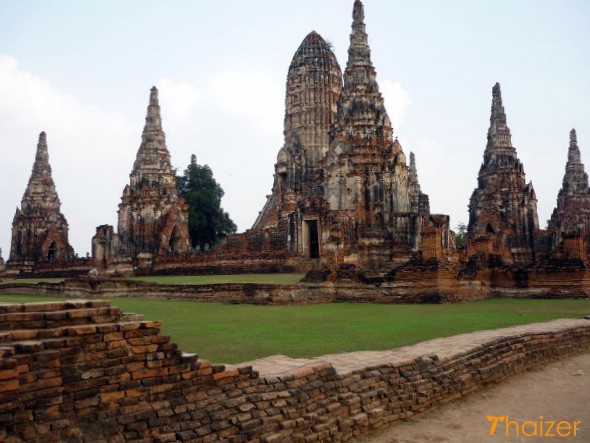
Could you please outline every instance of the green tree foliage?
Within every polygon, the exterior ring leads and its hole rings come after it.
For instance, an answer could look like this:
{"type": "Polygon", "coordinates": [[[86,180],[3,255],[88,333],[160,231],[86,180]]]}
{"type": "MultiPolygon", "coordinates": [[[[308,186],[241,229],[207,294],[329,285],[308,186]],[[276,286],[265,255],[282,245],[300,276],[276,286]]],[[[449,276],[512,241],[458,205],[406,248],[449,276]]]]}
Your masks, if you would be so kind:
{"type": "Polygon", "coordinates": [[[221,208],[221,202],[224,192],[213,176],[210,166],[197,164],[196,155],[191,155],[191,162],[185,170],[182,176],[177,176],[177,186],[189,207],[189,232],[194,246],[204,250],[206,244],[211,246],[229,234],[236,232],[237,228],[227,212],[221,208]]]}
{"type": "Polygon", "coordinates": [[[455,242],[457,249],[461,249],[465,247],[467,238],[467,226],[463,222],[459,222],[455,228],[455,242]]]}

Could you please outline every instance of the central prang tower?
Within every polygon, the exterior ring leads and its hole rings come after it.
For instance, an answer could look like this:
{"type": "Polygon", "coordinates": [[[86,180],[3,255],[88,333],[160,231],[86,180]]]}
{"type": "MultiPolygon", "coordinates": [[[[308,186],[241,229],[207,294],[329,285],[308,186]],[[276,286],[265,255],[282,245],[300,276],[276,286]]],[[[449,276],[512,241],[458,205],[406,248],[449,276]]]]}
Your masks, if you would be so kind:
{"type": "Polygon", "coordinates": [[[325,40],[315,32],[308,34],[294,55],[287,77],[284,145],[278,153],[273,190],[251,231],[269,231],[278,238],[285,234],[286,251],[314,261],[314,268],[330,269],[335,275],[341,266],[358,268],[369,274],[385,273],[423,251],[423,233],[428,232],[430,249],[422,255],[428,257],[438,257],[449,244],[448,216],[430,216],[428,196],[421,193],[414,155],[409,166],[399,140],[393,138],[393,131],[376,78],[376,71],[372,63],[364,19],[364,8],[361,0],[355,0],[353,8],[353,19],[346,68],[342,77],[338,62],[325,40]]]}

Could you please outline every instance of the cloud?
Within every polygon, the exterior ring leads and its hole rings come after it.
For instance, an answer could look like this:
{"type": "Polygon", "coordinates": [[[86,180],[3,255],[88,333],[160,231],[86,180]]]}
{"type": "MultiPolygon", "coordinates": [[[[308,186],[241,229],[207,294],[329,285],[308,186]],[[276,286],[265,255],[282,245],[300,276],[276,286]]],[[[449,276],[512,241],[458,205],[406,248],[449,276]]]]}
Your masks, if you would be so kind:
{"type": "Polygon", "coordinates": [[[158,83],[159,95],[160,103],[162,108],[172,121],[183,124],[187,122],[199,104],[203,102],[204,97],[202,92],[195,86],[187,82],[181,82],[177,83],[167,78],[162,78],[158,83]]]}
{"type": "MultiPolygon", "coordinates": [[[[116,225],[117,207],[140,143],[143,119],[137,115],[131,119],[114,109],[105,109],[81,100],[74,95],[60,90],[44,78],[22,68],[16,58],[0,54],[0,136],[3,141],[0,150],[6,161],[0,162],[0,186],[3,192],[0,208],[0,243],[5,259],[9,254],[11,225],[15,207],[19,205],[29,177],[34,158],[38,135],[42,130],[47,132],[50,160],[57,189],[62,205],[61,209],[70,225],[70,242],[80,256],[90,251],[90,242],[97,226],[104,223],[116,225]]],[[[284,86],[262,71],[241,72],[234,70],[199,80],[183,81],[161,78],[158,84],[168,146],[173,158],[173,164],[182,170],[193,153],[213,168],[216,177],[226,192],[223,204],[241,229],[249,228],[272,185],[272,166],[282,139],[282,130],[284,86]]],[[[132,105],[144,114],[149,91],[145,90],[145,101],[132,105]]]]}
{"type": "Polygon", "coordinates": [[[277,127],[281,128],[284,111],[284,86],[278,83],[275,78],[261,71],[242,71],[227,70],[210,82],[210,88],[213,100],[218,109],[223,112],[247,118],[261,130],[266,132],[275,131],[277,127]]]}
{"type": "Polygon", "coordinates": [[[387,80],[382,80],[380,83],[380,88],[384,98],[384,102],[393,126],[397,130],[403,125],[407,112],[407,108],[412,104],[412,100],[408,91],[404,89],[400,82],[394,82],[387,80]]]}
{"type": "Polygon", "coordinates": [[[0,184],[3,190],[2,205],[0,212],[0,245],[5,247],[3,255],[7,258],[13,210],[20,202],[28,180],[34,159],[38,135],[42,130],[47,132],[50,161],[63,212],[70,225],[70,241],[80,256],[90,251],[90,240],[96,225],[107,222],[113,223],[119,198],[126,181],[139,138],[140,128],[130,125],[121,114],[83,103],[74,96],[58,90],[48,81],[22,69],[16,58],[0,54],[0,136],[3,141],[1,149],[5,161],[0,162],[0,184]]]}

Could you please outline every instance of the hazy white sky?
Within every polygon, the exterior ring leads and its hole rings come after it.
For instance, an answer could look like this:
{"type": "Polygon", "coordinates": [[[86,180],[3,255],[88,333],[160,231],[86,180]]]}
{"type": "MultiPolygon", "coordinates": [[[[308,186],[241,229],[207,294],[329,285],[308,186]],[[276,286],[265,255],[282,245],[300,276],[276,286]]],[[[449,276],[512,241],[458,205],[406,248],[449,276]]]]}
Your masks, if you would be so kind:
{"type": "MultiPolygon", "coordinates": [[[[199,162],[209,164],[226,193],[222,204],[242,231],[251,226],[271,189],[273,166],[282,143],[285,80],[291,58],[306,34],[314,29],[333,44],[342,70],[346,64],[353,0],[301,0],[293,2],[271,0],[159,1],[0,0],[0,244],[5,260],[9,254],[12,217],[21,200],[32,167],[39,132],[47,131],[50,159],[63,212],[70,224],[70,241],[81,257],[87,253],[97,224],[116,224],[116,213],[140,140],[151,85],[159,86],[163,121],[173,165],[184,170],[194,152],[199,162]]],[[[590,3],[586,0],[444,0],[365,0],[366,24],[378,79],[395,131],[406,153],[415,152],[422,191],[430,195],[431,212],[451,214],[452,225],[468,221],[467,208],[485,148],[493,83],[500,81],[513,143],[537,192],[540,222],[543,228],[554,206],[565,168],[569,129],[576,127],[583,160],[590,164],[590,3]]]]}

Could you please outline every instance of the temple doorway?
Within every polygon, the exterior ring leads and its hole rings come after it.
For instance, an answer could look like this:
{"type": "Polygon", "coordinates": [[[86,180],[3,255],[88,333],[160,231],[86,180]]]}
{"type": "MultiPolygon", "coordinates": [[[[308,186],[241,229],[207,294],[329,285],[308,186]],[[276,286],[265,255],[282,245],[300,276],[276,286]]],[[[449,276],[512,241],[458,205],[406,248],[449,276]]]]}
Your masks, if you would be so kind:
{"type": "Polygon", "coordinates": [[[178,225],[175,225],[170,238],[169,245],[172,252],[178,252],[181,246],[181,233],[179,228],[178,225]]]}
{"type": "Polygon", "coordinates": [[[304,238],[309,255],[310,258],[319,258],[319,241],[318,224],[318,220],[305,220],[305,226],[306,228],[304,234],[304,238]]]}
{"type": "Polygon", "coordinates": [[[49,245],[47,256],[48,261],[52,262],[53,260],[54,262],[57,257],[57,246],[54,241],[49,245]]]}

